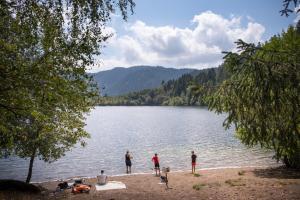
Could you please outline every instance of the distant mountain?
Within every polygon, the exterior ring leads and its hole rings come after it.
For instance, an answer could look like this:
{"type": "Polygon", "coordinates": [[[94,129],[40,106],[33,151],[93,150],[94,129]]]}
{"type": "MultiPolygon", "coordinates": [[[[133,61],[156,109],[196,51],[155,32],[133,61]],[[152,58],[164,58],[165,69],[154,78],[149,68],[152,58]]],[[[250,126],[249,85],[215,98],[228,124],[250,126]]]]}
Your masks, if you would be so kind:
{"type": "Polygon", "coordinates": [[[129,93],[124,95],[118,96],[110,96],[99,98],[98,105],[104,106],[107,105],[114,106],[112,105],[137,106],[203,106],[207,106],[207,102],[208,98],[219,86],[222,82],[230,77],[230,75],[222,65],[217,68],[210,68],[199,70],[196,72],[192,72],[188,74],[184,74],[179,78],[170,80],[162,84],[158,87],[153,89],[146,89],[141,91],[129,93]]]}
{"type": "Polygon", "coordinates": [[[180,77],[184,74],[192,73],[196,69],[182,69],[166,68],[158,66],[157,67],[149,66],[135,66],[128,68],[122,68],[120,67],[105,71],[98,72],[93,74],[95,80],[98,84],[100,89],[101,95],[116,96],[126,94],[131,92],[140,91],[146,89],[150,89],[159,87],[161,85],[162,81],[166,82],[169,80],[176,79],[180,77]]]}

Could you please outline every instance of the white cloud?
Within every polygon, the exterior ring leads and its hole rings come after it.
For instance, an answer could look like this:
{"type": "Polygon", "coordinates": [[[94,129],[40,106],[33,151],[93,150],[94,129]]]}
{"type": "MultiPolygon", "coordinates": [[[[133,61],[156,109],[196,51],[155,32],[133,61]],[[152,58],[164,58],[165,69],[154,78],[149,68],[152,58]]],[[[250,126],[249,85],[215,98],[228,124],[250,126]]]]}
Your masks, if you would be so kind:
{"type": "MultiPolygon", "coordinates": [[[[104,54],[101,58],[101,69],[107,69],[119,66],[126,67],[134,65],[159,65],[178,68],[187,67],[197,68],[214,67],[222,63],[222,51],[232,51],[235,47],[234,42],[241,38],[247,42],[252,42],[256,43],[262,41],[262,36],[265,30],[264,26],[247,17],[247,25],[242,25],[241,18],[233,15],[228,19],[211,11],[207,11],[195,16],[192,20],[192,27],[180,28],[172,26],[151,26],[141,21],[137,21],[126,28],[126,34],[122,35],[115,34],[110,40],[107,45],[109,53],[105,53],[107,49],[104,49],[104,54]]],[[[115,32],[111,27],[110,31],[115,32]]]]}

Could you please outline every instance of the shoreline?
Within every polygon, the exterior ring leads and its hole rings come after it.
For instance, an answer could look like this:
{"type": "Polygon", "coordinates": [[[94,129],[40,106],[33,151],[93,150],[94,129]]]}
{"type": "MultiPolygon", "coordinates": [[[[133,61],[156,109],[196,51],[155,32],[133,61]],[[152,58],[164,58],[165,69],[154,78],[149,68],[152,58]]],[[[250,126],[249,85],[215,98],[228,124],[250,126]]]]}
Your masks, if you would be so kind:
{"type": "MultiPolygon", "coordinates": [[[[258,169],[267,168],[282,167],[285,165],[271,166],[267,165],[263,166],[259,166],[251,165],[249,166],[232,166],[216,167],[200,168],[196,168],[196,171],[208,171],[215,170],[234,169],[258,169]]],[[[56,179],[41,181],[33,181],[29,183],[34,184],[40,184],[52,182],[65,181],[70,181],[74,179],[80,178],[85,179],[94,179],[98,176],[73,176],[75,177],[70,177],[63,179],[56,179]]],[[[154,174],[154,171],[150,172],[139,172],[127,174],[125,173],[121,174],[107,175],[109,177],[123,177],[143,175],[150,175],[154,174]]],[[[172,168],[170,173],[187,173],[191,171],[192,170],[187,169],[179,170],[172,171],[172,168]]]]}

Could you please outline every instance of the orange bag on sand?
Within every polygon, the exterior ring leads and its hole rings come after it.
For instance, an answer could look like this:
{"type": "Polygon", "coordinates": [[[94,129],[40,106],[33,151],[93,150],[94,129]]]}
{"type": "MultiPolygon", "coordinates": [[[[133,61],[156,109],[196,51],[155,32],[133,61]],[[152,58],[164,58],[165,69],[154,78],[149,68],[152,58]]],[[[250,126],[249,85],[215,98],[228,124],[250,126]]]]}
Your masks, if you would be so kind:
{"type": "Polygon", "coordinates": [[[91,185],[81,184],[78,184],[74,185],[72,189],[72,193],[76,194],[79,193],[84,193],[82,192],[86,193],[90,193],[89,192],[91,188],[91,185]]]}

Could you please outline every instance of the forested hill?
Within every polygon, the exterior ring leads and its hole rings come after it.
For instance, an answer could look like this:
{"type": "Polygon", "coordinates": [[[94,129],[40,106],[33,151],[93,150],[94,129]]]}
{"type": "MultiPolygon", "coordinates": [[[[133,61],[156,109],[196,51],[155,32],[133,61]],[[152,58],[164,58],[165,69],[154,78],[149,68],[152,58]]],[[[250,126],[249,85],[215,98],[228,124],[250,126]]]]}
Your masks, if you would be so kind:
{"type": "Polygon", "coordinates": [[[136,67],[124,68],[119,67],[111,70],[103,71],[93,74],[95,80],[98,84],[101,91],[100,92],[102,96],[116,96],[126,94],[131,92],[140,91],[146,89],[150,89],[159,87],[163,80],[165,83],[169,80],[176,79],[185,74],[195,71],[194,69],[182,69],[166,68],[158,66],[157,67],[149,66],[134,66],[136,67]]]}
{"type": "Polygon", "coordinates": [[[166,82],[162,82],[160,86],[156,88],[152,89],[146,89],[142,91],[137,92],[133,92],[125,95],[113,97],[101,97],[99,101],[99,105],[206,105],[205,98],[218,87],[218,85],[224,81],[229,76],[223,67],[221,66],[217,68],[211,68],[193,72],[188,74],[184,74],[177,79],[173,79],[166,82]]]}

